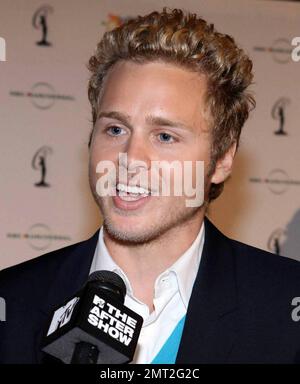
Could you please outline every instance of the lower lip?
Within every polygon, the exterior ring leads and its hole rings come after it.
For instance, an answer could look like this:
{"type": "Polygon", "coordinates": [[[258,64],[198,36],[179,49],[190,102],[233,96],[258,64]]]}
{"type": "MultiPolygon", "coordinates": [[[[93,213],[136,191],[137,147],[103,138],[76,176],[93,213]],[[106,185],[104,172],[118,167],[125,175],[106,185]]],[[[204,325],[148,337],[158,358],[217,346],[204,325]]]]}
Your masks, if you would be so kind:
{"type": "Polygon", "coordinates": [[[135,201],[126,201],[122,200],[118,194],[117,195],[112,197],[114,204],[117,208],[125,210],[135,210],[143,206],[148,202],[151,197],[152,196],[148,196],[142,197],[139,199],[135,201]]]}

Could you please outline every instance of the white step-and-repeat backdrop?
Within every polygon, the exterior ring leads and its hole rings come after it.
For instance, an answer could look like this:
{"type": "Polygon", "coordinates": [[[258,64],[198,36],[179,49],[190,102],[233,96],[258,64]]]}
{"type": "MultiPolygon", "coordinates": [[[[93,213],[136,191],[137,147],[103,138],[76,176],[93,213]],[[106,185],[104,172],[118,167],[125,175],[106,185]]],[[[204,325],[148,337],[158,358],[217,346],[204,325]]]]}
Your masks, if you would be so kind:
{"type": "Polygon", "coordinates": [[[0,215],[0,269],[10,266],[86,238],[94,232],[102,220],[89,191],[87,173],[88,150],[87,146],[91,125],[90,107],[87,98],[87,81],[89,75],[86,64],[102,34],[128,18],[167,6],[180,7],[197,13],[215,24],[220,31],[231,34],[246,50],[254,61],[255,83],[253,87],[258,106],[245,126],[233,174],[220,198],[210,206],[209,217],[226,234],[236,239],[267,250],[300,260],[300,138],[299,116],[300,112],[300,62],[292,58],[298,58],[297,47],[292,45],[293,38],[300,36],[300,4],[276,1],[206,0],[165,1],[127,0],[50,0],[45,2],[34,0],[0,0],[0,215]]]}

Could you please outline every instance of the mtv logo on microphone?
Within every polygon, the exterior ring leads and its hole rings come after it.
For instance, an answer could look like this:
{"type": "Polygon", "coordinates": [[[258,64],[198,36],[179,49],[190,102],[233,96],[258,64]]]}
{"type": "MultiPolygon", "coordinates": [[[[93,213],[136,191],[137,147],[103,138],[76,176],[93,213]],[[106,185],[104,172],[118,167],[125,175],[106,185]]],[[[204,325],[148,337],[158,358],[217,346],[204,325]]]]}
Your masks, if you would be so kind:
{"type": "Polygon", "coordinates": [[[127,363],[132,360],[137,344],[143,321],[143,318],[131,310],[122,303],[104,291],[94,286],[88,286],[66,302],[64,305],[56,309],[50,321],[42,343],[42,350],[47,353],[58,358],[66,364],[72,363],[73,353],[78,343],[81,342],[87,343],[97,348],[99,352],[97,364],[118,364],[127,363]]]}
{"type": "Polygon", "coordinates": [[[80,298],[76,297],[71,300],[65,305],[57,310],[55,312],[50,325],[47,336],[48,336],[54,332],[59,328],[63,327],[65,325],[70,321],[75,307],[79,300],[79,299],[80,298]]]}

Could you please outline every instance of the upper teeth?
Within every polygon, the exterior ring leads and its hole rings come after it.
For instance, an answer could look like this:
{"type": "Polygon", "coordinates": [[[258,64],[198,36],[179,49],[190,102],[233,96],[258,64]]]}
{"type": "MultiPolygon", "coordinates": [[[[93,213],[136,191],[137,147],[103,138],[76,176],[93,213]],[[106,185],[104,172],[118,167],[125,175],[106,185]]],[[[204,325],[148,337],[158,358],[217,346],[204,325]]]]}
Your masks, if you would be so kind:
{"type": "Polygon", "coordinates": [[[141,187],[134,186],[130,186],[123,184],[118,183],[117,185],[117,189],[124,192],[138,194],[149,194],[149,191],[141,187]]]}

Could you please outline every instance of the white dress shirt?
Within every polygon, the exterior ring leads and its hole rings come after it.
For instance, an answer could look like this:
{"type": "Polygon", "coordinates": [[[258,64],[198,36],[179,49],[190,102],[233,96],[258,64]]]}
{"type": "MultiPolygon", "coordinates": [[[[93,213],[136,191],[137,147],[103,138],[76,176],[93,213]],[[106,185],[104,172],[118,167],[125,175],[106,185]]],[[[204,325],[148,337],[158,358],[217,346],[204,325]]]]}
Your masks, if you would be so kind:
{"type": "Polygon", "coordinates": [[[153,303],[154,305],[154,310],[151,314],[148,306],[134,297],[130,282],[125,274],[121,269],[114,261],[110,255],[105,244],[103,234],[103,227],[100,229],[98,241],[91,267],[90,273],[100,270],[109,270],[115,272],[124,280],[127,291],[125,299],[125,305],[132,310],[142,316],[144,320],[134,357],[133,363],[151,363],[173,331],[178,323],[186,314],[189,301],[199,266],[203,248],[204,240],[204,223],[203,223],[196,238],[192,244],[171,267],[158,276],[155,282],[153,303]]]}

